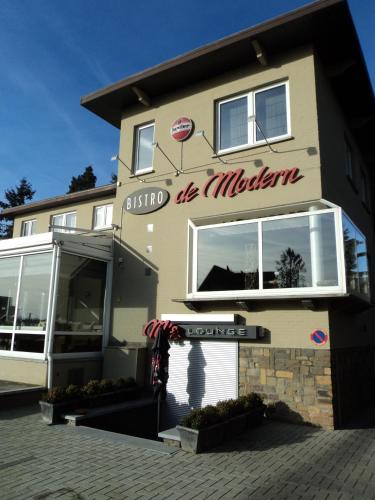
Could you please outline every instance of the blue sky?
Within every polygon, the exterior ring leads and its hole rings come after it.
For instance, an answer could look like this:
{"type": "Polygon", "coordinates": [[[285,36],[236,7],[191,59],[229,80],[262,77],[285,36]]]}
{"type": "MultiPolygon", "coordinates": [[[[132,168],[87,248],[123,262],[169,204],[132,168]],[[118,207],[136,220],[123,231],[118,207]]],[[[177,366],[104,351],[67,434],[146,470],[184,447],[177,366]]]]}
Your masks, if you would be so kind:
{"type": "MultiPolygon", "coordinates": [[[[98,178],[97,185],[107,184],[117,164],[110,162],[110,157],[118,151],[119,131],[80,106],[80,97],[127,76],[180,54],[308,3],[302,0],[191,0],[185,3],[172,0],[145,0],[141,2],[125,0],[0,0],[0,100],[0,199],[3,199],[4,190],[17,184],[24,175],[36,190],[35,200],[66,193],[72,175],[82,173],[85,167],[91,164],[98,178]]],[[[373,34],[375,23],[375,2],[371,0],[348,0],[373,84],[375,80],[375,40],[373,34]]]]}

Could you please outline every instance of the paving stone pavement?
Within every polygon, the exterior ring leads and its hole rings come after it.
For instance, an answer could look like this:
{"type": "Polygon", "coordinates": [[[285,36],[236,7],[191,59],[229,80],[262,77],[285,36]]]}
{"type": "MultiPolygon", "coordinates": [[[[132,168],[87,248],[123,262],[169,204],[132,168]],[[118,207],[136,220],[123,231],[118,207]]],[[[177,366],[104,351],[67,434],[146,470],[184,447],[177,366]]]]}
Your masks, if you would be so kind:
{"type": "Polygon", "coordinates": [[[208,453],[197,455],[188,454],[180,450],[148,450],[141,446],[126,442],[111,433],[99,432],[62,425],[48,426],[42,422],[37,406],[0,412],[0,499],[67,500],[146,499],[263,499],[303,499],[322,500],[375,499],[375,429],[325,431],[309,427],[275,422],[267,423],[208,453]]]}

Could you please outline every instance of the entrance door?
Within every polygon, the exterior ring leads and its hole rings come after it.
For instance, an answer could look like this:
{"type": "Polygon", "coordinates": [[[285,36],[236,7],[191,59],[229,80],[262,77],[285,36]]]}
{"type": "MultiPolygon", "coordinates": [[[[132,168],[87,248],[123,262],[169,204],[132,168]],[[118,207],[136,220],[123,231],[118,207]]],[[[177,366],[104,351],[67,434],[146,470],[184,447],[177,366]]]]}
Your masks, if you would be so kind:
{"type": "Polygon", "coordinates": [[[169,379],[167,387],[167,395],[166,412],[163,424],[163,428],[174,427],[183,416],[187,414],[192,408],[202,407],[216,403],[221,400],[238,397],[238,342],[186,340],[182,342],[172,342],[169,352],[169,379]]]}

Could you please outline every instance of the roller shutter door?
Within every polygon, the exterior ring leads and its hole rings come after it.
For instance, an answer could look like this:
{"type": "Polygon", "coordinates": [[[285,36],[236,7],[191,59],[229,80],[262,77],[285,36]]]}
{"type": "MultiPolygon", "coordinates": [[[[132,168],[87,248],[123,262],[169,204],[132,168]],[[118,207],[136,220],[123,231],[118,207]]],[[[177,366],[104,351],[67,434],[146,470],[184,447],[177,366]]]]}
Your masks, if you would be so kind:
{"type": "Polygon", "coordinates": [[[171,343],[169,363],[169,379],[167,387],[167,399],[163,423],[164,428],[171,427],[177,424],[181,417],[188,413],[192,408],[203,407],[225,399],[238,397],[238,342],[208,341],[195,341],[191,340],[178,343],[171,343]]]}

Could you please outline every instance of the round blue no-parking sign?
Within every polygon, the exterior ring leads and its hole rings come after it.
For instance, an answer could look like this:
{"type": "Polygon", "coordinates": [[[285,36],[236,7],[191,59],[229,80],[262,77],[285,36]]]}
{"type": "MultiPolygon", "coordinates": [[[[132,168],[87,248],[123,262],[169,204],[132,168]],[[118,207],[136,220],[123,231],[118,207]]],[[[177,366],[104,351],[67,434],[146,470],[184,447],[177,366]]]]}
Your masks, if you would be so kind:
{"type": "Polygon", "coordinates": [[[311,333],[310,338],[312,342],[316,345],[317,345],[321,346],[326,344],[328,340],[328,335],[324,332],[321,330],[315,330],[315,331],[311,333]]]}

